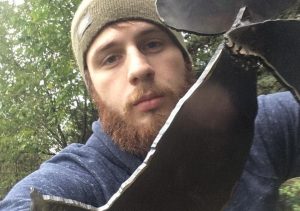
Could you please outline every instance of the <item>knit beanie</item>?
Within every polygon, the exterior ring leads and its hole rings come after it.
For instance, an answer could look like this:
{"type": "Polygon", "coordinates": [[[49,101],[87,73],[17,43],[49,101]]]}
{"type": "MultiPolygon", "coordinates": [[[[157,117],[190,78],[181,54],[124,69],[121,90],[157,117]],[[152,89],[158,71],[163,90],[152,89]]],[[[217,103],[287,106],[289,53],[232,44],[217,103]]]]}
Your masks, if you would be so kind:
{"type": "Polygon", "coordinates": [[[130,20],[143,20],[157,25],[164,28],[182,51],[185,58],[190,62],[190,58],[185,45],[182,35],[178,32],[168,28],[161,23],[156,12],[155,0],[83,0],[77,10],[72,21],[71,32],[72,48],[79,68],[84,80],[85,80],[84,74],[84,70],[86,67],[86,54],[95,37],[107,26],[116,22],[130,20]]]}

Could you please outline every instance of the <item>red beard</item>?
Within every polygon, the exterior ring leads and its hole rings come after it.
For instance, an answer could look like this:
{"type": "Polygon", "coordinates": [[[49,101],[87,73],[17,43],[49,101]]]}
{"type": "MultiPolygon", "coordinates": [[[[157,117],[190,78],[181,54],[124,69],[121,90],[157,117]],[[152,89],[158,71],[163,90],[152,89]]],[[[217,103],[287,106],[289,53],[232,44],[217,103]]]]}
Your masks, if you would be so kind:
{"type": "Polygon", "coordinates": [[[124,109],[124,114],[120,114],[120,113],[108,107],[100,97],[95,91],[94,87],[90,90],[93,98],[97,107],[99,115],[103,130],[106,133],[111,137],[113,142],[122,150],[140,156],[145,156],[149,150],[151,145],[159,131],[162,126],[163,126],[171,111],[167,112],[151,111],[153,115],[152,121],[147,126],[143,125],[142,126],[137,123],[135,124],[131,124],[136,121],[131,117],[130,112],[133,108],[133,103],[137,100],[147,92],[151,91],[153,93],[170,97],[174,102],[174,108],[178,101],[185,93],[193,83],[195,80],[194,75],[192,71],[187,71],[185,85],[178,90],[174,91],[170,89],[159,86],[155,84],[150,87],[141,87],[137,88],[133,94],[129,98],[124,109]]]}

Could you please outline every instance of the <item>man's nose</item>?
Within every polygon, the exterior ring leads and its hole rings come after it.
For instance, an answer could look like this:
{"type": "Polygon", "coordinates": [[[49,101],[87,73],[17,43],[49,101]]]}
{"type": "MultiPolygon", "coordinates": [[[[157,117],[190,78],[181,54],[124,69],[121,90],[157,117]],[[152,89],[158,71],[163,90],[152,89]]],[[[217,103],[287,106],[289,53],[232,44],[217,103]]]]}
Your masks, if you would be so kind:
{"type": "Polygon", "coordinates": [[[128,61],[128,78],[130,83],[134,85],[136,85],[141,82],[149,82],[154,79],[155,73],[155,72],[152,66],[149,61],[149,58],[144,54],[136,48],[135,48],[130,51],[129,50],[127,57],[128,61]]]}

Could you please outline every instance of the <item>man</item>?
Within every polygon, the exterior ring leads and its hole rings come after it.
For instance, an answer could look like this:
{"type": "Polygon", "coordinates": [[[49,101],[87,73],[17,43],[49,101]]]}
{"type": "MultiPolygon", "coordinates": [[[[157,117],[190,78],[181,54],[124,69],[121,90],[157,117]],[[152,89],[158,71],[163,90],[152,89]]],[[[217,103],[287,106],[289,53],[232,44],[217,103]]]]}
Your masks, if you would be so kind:
{"type": "MultiPolygon", "coordinates": [[[[193,82],[194,78],[189,57],[180,34],[163,26],[157,18],[153,0],[84,0],[75,15],[72,26],[72,42],[75,56],[80,70],[92,97],[97,105],[99,113],[99,121],[93,123],[93,134],[85,145],[72,144],[52,158],[41,165],[40,169],[26,177],[15,186],[0,204],[0,210],[29,210],[30,204],[30,187],[34,187],[44,194],[58,196],[75,200],[98,207],[106,203],[122,184],[142,162],[154,138],[178,100],[186,91],[193,82]]],[[[299,155],[300,108],[289,92],[259,97],[259,111],[256,120],[256,127],[254,143],[243,174],[234,191],[232,198],[225,210],[274,210],[278,187],[286,179],[299,174],[299,155]]]]}

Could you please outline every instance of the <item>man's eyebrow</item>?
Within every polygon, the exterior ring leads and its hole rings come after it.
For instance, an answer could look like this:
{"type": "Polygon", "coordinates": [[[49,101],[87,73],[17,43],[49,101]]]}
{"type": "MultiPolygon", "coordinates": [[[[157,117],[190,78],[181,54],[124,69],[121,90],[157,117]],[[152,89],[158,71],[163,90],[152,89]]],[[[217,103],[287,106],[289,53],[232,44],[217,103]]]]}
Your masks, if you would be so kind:
{"type": "Polygon", "coordinates": [[[152,27],[150,28],[142,31],[137,35],[139,36],[143,36],[150,35],[156,33],[160,34],[162,35],[166,33],[160,29],[156,27],[152,27]]]}
{"type": "MultiPolygon", "coordinates": [[[[109,42],[101,44],[102,45],[98,46],[93,55],[91,59],[94,60],[94,58],[98,58],[97,57],[100,53],[105,51],[118,45],[116,41],[109,41],[109,42]]],[[[146,29],[142,31],[137,34],[137,37],[147,36],[148,35],[155,34],[155,33],[163,35],[165,32],[160,29],[156,27],[151,27],[148,29],[146,29]]]]}
{"type": "Polygon", "coordinates": [[[113,41],[110,41],[112,42],[105,43],[97,47],[92,57],[92,59],[93,61],[95,57],[97,57],[100,53],[105,51],[111,48],[112,48],[117,45],[117,43],[113,41]]]}

